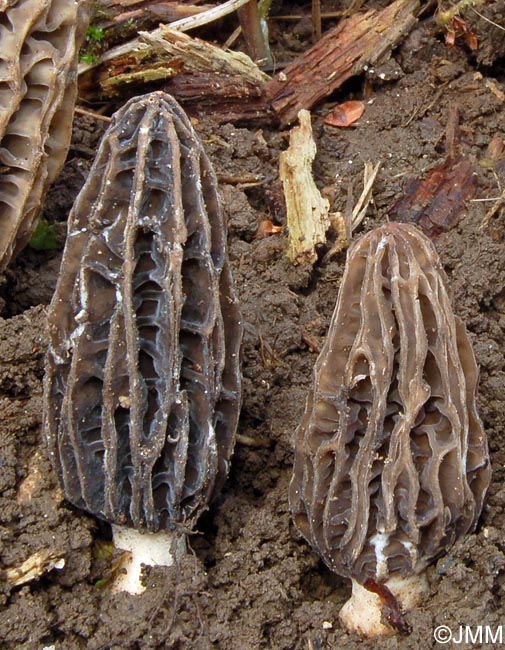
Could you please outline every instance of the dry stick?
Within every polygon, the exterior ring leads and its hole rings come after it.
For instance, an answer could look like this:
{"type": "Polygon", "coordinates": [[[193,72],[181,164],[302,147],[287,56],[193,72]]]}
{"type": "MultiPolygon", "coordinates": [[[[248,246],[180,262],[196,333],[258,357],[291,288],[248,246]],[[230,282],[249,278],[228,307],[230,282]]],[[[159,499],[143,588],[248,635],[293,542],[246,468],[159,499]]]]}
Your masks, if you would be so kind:
{"type": "Polygon", "coordinates": [[[321,38],[322,32],[321,13],[321,9],[320,0],[312,0],[312,31],[313,39],[316,43],[321,38]]]}
{"type": "Polygon", "coordinates": [[[365,0],[353,0],[348,8],[343,12],[342,13],[342,18],[347,17],[353,15],[353,14],[358,12],[365,3],[365,0]]]}
{"type": "MultiPolygon", "coordinates": [[[[321,20],[332,20],[342,18],[350,15],[356,11],[364,4],[363,0],[360,0],[354,8],[354,10],[352,6],[344,11],[340,11],[320,12],[321,20]]],[[[306,14],[279,14],[277,15],[273,15],[269,17],[269,20],[276,21],[296,21],[301,20],[306,17],[306,14]]]]}
{"type": "Polygon", "coordinates": [[[448,158],[454,159],[458,156],[459,140],[459,116],[460,114],[458,105],[451,105],[449,109],[449,113],[445,137],[446,141],[445,145],[448,158]]]}
{"type": "Polygon", "coordinates": [[[192,0],[183,3],[170,1],[164,3],[157,0],[93,0],[94,12],[96,19],[96,25],[106,30],[108,43],[116,44],[134,38],[139,29],[155,28],[161,23],[168,23],[201,13],[208,10],[214,5],[197,5],[196,1],[191,5],[192,0]]]}
{"type": "Polygon", "coordinates": [[[105,116],[95,112],[84,109],[81,107],[75,107],[74,112],[81,115],[87,116],[93,119],[99,120],[108,123],[112,121],[110,117],[105,116]]]}
{"type": "MultiPolygon", "coordinates": [[[[291,14],[287,15],[274,15],[269,17],[269,20],[278,21],[297,21],[306,18],[306,14],[291,14]]],[[[339,18],[342,16],[342,12],[338,11],[333,12],[329,12],[321,13],[321,19],[326,20],[339,18]]]]}
{"type": "Polygon", "coordinates": [[[478,11],[472,6],[468,7],[482,19],[497,28],[503,31],[505,31],[505,27],[493,21],[482,14],[478,11]]]}
{"type": "Polygon", "coordinates": [[[325,255],[325,261],[330,259],[334,256],[342,251],[350,243],[354,230],[360,225],[364,218],[369,205],[372,200],[372,190],[374,182],[381,165],[380,161],[374,165],[369,161],[364,164],[363,182],[364,184],[363,190],[353,208],[352,203],[352,186],[350,188],[344,213],[337,212],[330,215],[333,229],[337,231],[337,238],[331,249],[325,255]]]}
{"type": "Polygon", "coordinates": [[[473,201],[495,201],[494,205],[490,209],[486,214],[480,226],[481,230],[487,228],[491,220],[494,216],[501,208],[505,206],[505,188],[502,188],[499,177],[497,176],[496,172],[493,172],[495,176],[498,185],[498,189],[501,193],[499,197],[484,199],[476,199],[473,201]]]}
{"type": "Polygon", "coordinates": [[[223,44],[223,49],[226,50],[230,48],[236,41],[239,37],[242,32],[242,29],[240,25],[232,32],[232,33],[228,38],[223,44]]]}
{"type": "Polygon", "coordinates": [[[352,230],[354,231],[363,220],[368,206],[372,199],[372,188],[381,165],[380,161],[373,166],[371,161],[367,161],[364,166],[364,188],[352,212],[352,230]]]}
{"type": "Polygon", "coordinates": [[[501,196],[494,199],[485,199],[488,200],[494,200],[495,202],[494,206],[487,212],[479,229],[483,229],[487,227],[494,216],[505,204],[505,189],[501,196]]]}
{"type": "Polygon", "coordinates": [[[193,16],[178,20],[170,24],[171,28],[181,31],[187,31],[194,28],[202,26],[219,19],[239,9],[246,4],[251,2],[251,0],[230,0],[208,10],[193,16]]]}
{"type": "Polygon", "coordinates": [[[65,565],[65,559],[53,550],[45,549],[41,549],[30,556],[18,566],[8,567],[0,572],[0,578],[11,586],[19,586],[39,578],[44,574],[55,569],[62,569],[65,565]]]}
{"type": "MultiPolygon", "coordinates": [[[[235,11],[251,0],[229,0],[221,5],[212,8],[199,14],[170,23],[169,28],[182,32],[207,24],[225,16],[235,11]]],[[[109,50],[102,55],[98,61],[92,63],[79,65],[79,75],[113,59],[130,54],[134,51],[142,47],[142,40],[138,37],[134,39],[109,50]]],[[[162,37],[162,27],[161,27],[149,33],[153,38],[162,37]]]]}

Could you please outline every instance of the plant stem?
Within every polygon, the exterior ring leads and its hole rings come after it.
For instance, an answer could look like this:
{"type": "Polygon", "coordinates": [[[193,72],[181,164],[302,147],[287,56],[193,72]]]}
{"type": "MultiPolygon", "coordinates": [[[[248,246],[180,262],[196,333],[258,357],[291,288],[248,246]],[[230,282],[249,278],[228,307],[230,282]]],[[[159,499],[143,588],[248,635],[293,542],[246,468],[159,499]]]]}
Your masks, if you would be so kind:
{"type": "Polygon", "coordinates": [[[321,8],[320,0],[312,0],[312,34],[314,42],[316,42],[320,40],[322,33],[321,8]]]}
{"type": "Polygon", "coordinates": [[[259,65],[272,65],[273,60],[269,45],[268,36],[268,29],[266,20],[262,17],[256,0],[251,0],[249,3],[239,8],[237,12],[242,30],[250,56],[259,65]]]}
{"type": "Polygon", "coordinates": [[[454,17],[463,9],[468,6],[472,7],[473,5],[478,6],[482,5],[482,0],[459,0],[455,5],[446,10],[439,10],[436,14],[436,22],[439,27],[443,27],[447,26],[454,17]]]}

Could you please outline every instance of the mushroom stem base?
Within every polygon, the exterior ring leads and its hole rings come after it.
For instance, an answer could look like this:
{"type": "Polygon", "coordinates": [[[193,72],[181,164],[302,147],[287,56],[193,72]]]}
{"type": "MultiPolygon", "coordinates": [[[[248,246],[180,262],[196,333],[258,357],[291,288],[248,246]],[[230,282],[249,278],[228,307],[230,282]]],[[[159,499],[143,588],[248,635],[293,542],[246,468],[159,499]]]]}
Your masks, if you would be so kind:
{"type": "MultiPolygon", "coordinates": [[[[368,590],[353,579],[352,584],[352,596],[344,605],[339,613],[340,621],[346,630],[366,637],[385,636],[392,636],[396,630],[382,622],[382,604],[378,595],[368,590]]],[[[417,606],[427,593],[429,589],[425,573],[404,577],[393,577],[384,583],[397,600],[403,611],[407,611],[417,606]]]]}
{"type": "Polygon", "coordinates": [[[126,591],[132,594],[138,594],[143,592],[145,588],[141,581],[142,565],[157,566],[171,566],[186,554],[186,539],[184,534],[166,531],[160,531],[156,533],[142,533],[132,528],[112,525],[114,546],[129,553],[121,564],[121,570],[114,579],[112,587],[112,592],[126,591]]]}

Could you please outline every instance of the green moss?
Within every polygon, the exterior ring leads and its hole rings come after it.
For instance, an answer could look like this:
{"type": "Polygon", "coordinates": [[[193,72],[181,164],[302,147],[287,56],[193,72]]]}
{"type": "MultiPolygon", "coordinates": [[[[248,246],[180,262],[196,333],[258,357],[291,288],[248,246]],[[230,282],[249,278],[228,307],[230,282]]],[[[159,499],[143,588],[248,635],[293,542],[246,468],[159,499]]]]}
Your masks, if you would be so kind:
{"type": "Polygon", "coordinates": [[[98,62],[99,58],[98,54],[93,54],[89,52],[83,52],[85,53],[81,53],[79,59],[81,63],[92,64],[98,62]]]}
{"type": "Polygon", "coordinates": [[[103,28],[90,24],[86,32],[85,40],[89,43],[96,42],[101,42],[104,38],[104,32],[103,28]]]}
{"type": "Polygon", "coordinates": [[[40,251],[61,249],[61,246],[58,242],[56,234],[56,230],[55,226],[50,224],[45,220],[42,217],[38,222],[35,230],[29,242],[29,246],[34,249],[40,251]]]}
{"type": "Polygon", "coordinates": [[[80,53],[79,60],[82,63],[92,64],[98,62],[100,55],[104,49],[105,45],[105,34],[104,29],[93,24],[90,24],[86,32],[85,41],[80,53]]]}

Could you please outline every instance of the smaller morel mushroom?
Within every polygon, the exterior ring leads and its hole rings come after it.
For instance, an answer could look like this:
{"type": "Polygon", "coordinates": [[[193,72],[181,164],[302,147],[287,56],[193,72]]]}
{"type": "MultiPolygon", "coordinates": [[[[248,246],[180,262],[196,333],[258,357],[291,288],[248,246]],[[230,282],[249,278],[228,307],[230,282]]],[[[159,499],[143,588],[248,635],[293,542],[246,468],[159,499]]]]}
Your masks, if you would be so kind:
{"type": "Polygon", "coordinates": [[[296,526],[332,570],[353,580],[353,595],[339,615],[346,629],[368,636],[409,631],[401,611],[416,606],[426,587],[425,568],[463,535],[475,528],[491,477],[486,438],[476,410],[477,367],[465,327],[453,313],[445,276],[432,242],[412,225],[390,223],[365,235],[351,247],[328,335],[316,364],[314,381],[303,419],[297,431],[294,472],[290,488],[290,504],[296,526]]]}
{"type": "Polygon", "coordinates": [[[70,142],[74,106],[77,89],[77,65],[78,53],[87,24],[88,0],[4,0],[0,5],[0,173],[0,273],[4,270],[10,261],[28,242],[34,230],[46,190],[55,179],[64,163],[70,142]]]}
{"type": "Polygon", "coordinates": [[[220,206],[215,175],[199,141],[182,109],[169,95],[159,92],[130,100],[115,115],[101,145],[87,181],[73,206],[58,284],[48,313],[50,341],[45,374],[45,428],[52,462],[68,501],[112,523],[115,543],[134,554],[125,580],[115,587],[140,592],[140,564],[168,564],[185,549],[185,535],[226,480],[240,408],[239,351],[242,327],[226,253],[226,229],[220,206]]]}

